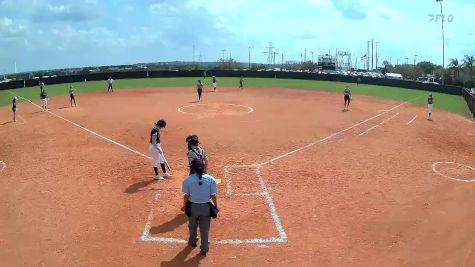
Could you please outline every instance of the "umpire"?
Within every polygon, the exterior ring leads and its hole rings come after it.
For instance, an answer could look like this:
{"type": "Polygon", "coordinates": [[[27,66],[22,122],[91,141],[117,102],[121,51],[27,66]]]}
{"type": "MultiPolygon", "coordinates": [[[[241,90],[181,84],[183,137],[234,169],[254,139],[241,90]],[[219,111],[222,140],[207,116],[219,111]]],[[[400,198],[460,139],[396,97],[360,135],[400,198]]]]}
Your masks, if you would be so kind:
{"type": "Polygon", "coordinates": [[[193,247],[197,247],[197,229],[199,225],[201,240],[200,253],[205,256],[209,250],[209,234],[211,219],[211,210],[210,203],[211,199],[216,208],[218,206],[217,199],[217,185],[214,177],[204,173],[204,162],[198,158],[192,161],[191,167],[195,173],[185,178],[182,184],[182,191],[184,195],[184,201],[182,210],[184,210],[189,219],[189,235],[188,244],[193,247]]]}

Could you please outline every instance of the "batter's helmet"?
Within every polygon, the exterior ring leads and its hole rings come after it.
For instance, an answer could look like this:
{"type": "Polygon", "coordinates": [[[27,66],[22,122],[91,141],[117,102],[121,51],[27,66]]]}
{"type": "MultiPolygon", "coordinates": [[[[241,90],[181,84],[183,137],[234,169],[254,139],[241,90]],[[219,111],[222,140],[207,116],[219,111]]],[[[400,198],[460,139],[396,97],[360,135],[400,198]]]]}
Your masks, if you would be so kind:
{"type": "Polygon", "coordinates": [[[166,121],[162,119],[161,119],[157,121],[156,125],[160,127],[161,128],[165,127],[166,125],[166,121]]]}

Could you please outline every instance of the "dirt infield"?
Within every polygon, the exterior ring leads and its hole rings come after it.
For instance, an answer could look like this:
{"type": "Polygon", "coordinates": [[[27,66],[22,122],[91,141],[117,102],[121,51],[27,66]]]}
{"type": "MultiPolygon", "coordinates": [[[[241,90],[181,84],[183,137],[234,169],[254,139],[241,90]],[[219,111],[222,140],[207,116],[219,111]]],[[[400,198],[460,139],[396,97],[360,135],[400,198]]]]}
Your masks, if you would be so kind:
{"type": "Polygon", "coordinates": [[[37,106],[23,100],[18,107],[21,120],[12,124],[10,107],[0,108],[0,261],[6,266],[158,266],[399,266],[475,266],[475,182],[475,123],[459,116],[435,110],[433,122],[427,120],[424,108],[400,102],[355,96],[348,112],[343,112],[343,95],[323,92],[264,88],[219,88],[219,93],[204,91],[204,101],[196,103],[197,95],[189,88],[160,88],[153,89],[120,90],[113,93],[101,92],[76,96],[78,107],[69,109],[69,98],[61,97],[49,99],[50,112],[41,112],[37,106]],[[187,236],[187,219],[181,212],[181,182],[187,171],[185,136],[197,133],[210,156],[210,173],[223,181],[219,186],[220,218],[212,221],[210,253],[205,257],[183,243],[187,236]],[[153,122],[164,117],[168,124],[161,143],[173,170],[173,178],[159,182],[152,180],[151,161],[147,158],[148,136],[153,122]]]}

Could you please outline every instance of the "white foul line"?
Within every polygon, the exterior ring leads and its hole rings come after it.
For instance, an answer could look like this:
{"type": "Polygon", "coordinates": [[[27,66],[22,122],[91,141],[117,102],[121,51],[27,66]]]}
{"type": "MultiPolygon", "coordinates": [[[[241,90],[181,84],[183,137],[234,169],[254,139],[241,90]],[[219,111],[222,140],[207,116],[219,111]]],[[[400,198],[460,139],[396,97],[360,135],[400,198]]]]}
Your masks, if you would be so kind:
{"type": "MultiPolygon", "coordinates": [[[[152,158],[140,152],[111,139],[91,130],[80,125],[67,119],[48,110],[46,112],[75,126],[99,138],[107,141],[129,151],[144,157],[148,159],[152,159],[152,158]]],[[[7,91],[10,92],[10,93],[30,102],[33,105],[39,108],[42,108],[30,100],[15,94],[9,90],[7,91]]]]}
{"type": "Polygon", "coordinates": [[[396,114],[384,120],[380,123],[376,125],[374,125],[374,126],[359,134],[359,136],[361,136],[368,133],[369,132],[374,129],[378,127],[386,122],[399,115],[399,113],[396,113],[396,114]]]}
{"type": "Polygon", "coordinates": [[[334,133],[328,136],[316,141],[294,150],[281,155],[269,160],[259,164],[256,164],[260,166],[268,164],[280,159],[291,155],[320,143],[322,143],[335,137],[356,127],[365,123],[381,116],[401,106],[407,102],[404,102],[392,108],[378,114],[372,117],[357,123],[340,131],[334,133]]]}
{"type": "Polygon", "coordinates": [[[408,125],[412,123],[417,117],[417,115],[413,117],[407,124],[408,125]]]}

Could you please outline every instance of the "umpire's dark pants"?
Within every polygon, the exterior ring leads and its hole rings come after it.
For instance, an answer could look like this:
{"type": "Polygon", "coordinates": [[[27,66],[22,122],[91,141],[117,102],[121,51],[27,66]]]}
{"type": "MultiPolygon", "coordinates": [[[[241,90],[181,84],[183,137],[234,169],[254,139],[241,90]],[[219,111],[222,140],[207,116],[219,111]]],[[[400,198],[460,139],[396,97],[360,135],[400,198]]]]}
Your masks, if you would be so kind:
{"type": "Polygon", "coordinates": [[[191,206],[191,215],[189,218],[189,241],[188,239],[189,244],[194,244],[197,240],[197,229],[199,225],[200,230],[201,244],[200,248],[202,251],[209,252],[209,233],[211,220],[210,213],[210,208],[209,203],[200,204],[192,203],[191,206]]]}

